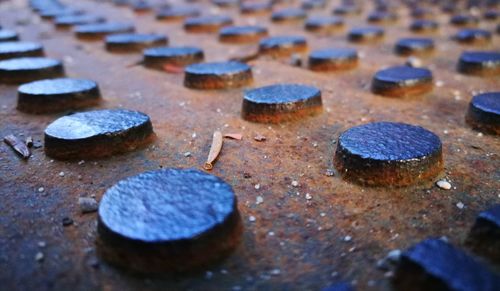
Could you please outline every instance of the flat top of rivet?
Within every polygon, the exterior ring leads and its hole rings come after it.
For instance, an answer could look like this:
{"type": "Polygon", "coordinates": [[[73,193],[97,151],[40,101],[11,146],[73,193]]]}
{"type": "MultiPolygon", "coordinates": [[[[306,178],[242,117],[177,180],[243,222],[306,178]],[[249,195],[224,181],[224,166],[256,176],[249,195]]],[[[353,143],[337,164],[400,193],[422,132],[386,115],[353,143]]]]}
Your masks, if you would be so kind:
{"type": "Polygon", "coordinates": [[[343,19],[338,17],[332,16],[310,16],[306,21],[306,25],[313,25],[317,26],[330,25],[341,25],[344,23],[343,19]]]}
{"type": "Polygon", "coordinates": [[[29,83],[21,85],[18,89],[19,93],[34,95],[44,95],[65,94],[85,91],[90,90],[97,87],[97,85],[94,81],[83,79],[61,78],[56,79],[51,79],[36,81],[29,83]]]}
{"type": "Polygon", "coordinates": [[[380,81],[408,85],[424,80],[432,80],[432,74],[430,70],[423,68],[416,68],[405,66],[396,66],[392,67],[378,71],[375,75],[375,79],[380,81]]]}
{"type": "Polygon", "coordinates": [[[122,236],[135,240],[151,242],[163,242],[194,238],[222,223],[233,212],[236,199],[232,187],[218,177],[193,169],[164,169],[160,170],[147,172],[122,180],[106,191],[100,203],[99,210],[100,219],[108,229],[122,236]]]}
{"type": "Polygon", "coordinates": [[[275,19],[297,18],[303,18],[306,16],[306,12],[303,9],[299,8],[283,8],[272,13],[272,18],[275,19]]]}
{"type": "Polygon", "coordinates": [[[30,42],[11,41],[13,42],[4,42],[0,43],[0,54],[18,53],[31,51],[36,50],[40,50],[43,48],[41,44],[30,42]]]}
{"type": "Polygon", "coordinates": [[[315,97],[319,96],[321,94],[320,90],[315,87],[297,84],[277,84],[275,85],[271,85],[245,91],[244,95],[244,99],[251,102],[256,103],[265,104],[288,103],[292,103],[309,99],[315,97]]]}
{"type": "Polygon", "coordinates": [[[369,26],[365,27],[357,27],[350,30],[349,34],[354,35],[380,35],[384,33],[384,29],[380,27],[372,26],[369,26]]]}
{"type": "Polygon", "coordinates": [[[400,46],[412,48],[423,48],[430,47],[434,46],[434,41],[430,38],[402,38],[395,45],[400,46]]]}
{"type": "Polygon", "coordinates": [[[441,148],[441,142],[438,136],[428,130],[421,127],[403,123],[387,122],[374,122],[350,128],[339,136],[339,145],[350,152],[351,154],[359,156],[366,159],[385,161],[402,161],[420,158],[431,155],[441,148]]]}
{"type": "Polygon", "coordinates": [[[409,260],[423,268],[425,272],[440,280],[444,280],[445,284],[452,290],[495,290],[495,284],[500,284],[499,280],[482,265],[477,262],[471,257],[460,251],[448,243],[440,239],[427,239],[415,245],[402,254],[403,259],[409,260]]]}
{"type": "Polygon", "coordinates": [[[496,65],[500,64],[500,52],[490,51],[469,51],[462,53],[462,54],[460,58],[462,61],[474,63],[481,63],[492,64],[490,65],[496,64],[496,65]]]}
{"type": "Polygon", "coordinates": [[[94,15],[83,14],[81,15],[66,15],[60,16],[55,19],[55,23],[59,25],[72,25],[92,23],[100,22],[104,22],[105,20],[103,17],[94,15]]]}
{"type": "Polygon", "coordinates": [[[265,38],[260,41],[260,46],[263,47],[274,47],[290,45],[299,44],[304,44],[306,43],[306,39],[304,37],[300,36],[276,36],[272,37],[269,37],[265,38]]]}
{"type": "Polygon", "coordinates": [[[42,69],[57,66],[63,64],[59,61],[54,59],[39,57],[27,57],[25,58],[18,58],[0,61],[0,70],[27,70],[42,69]]]}
{"type": "Polygon", "coordinates": [[[144,50],[144,54],[145,56],[156,57],[171,57],[183,55],[188,55],[202,53],[204,52],[200,49],[195,47],[154,47],[156,48],[151,48],[144,50]]]}
{"type": "Polygon", "coordinates": [[[247,64],[239,62],[233,61],[229,62],[219,62],[199,63],[190,65],[185,68],[185,72],[191,74],[212,74],[216,75],[233,74],[252,69],[247,64]]]}
{"type": "Polygon", "coordinates": [[[222,35],[230,35],[249,34],[253,34],[264,33],[268,30],[264,27],[260,26],[246,25],[247,26],[229,26],[221,28],[219,32],[222,35]]]}
{"type": "Polygon", "coordinates": [[[357,52],[355,49],[345,48],[333,48],[331,49],[326,49],[316,50],[312,52],[311,51],[310,57],[318,59],[323,59],[327,60],[332,59],[356,59],[358,56],[357,52]]]}
{"type": "Polygon", "coordinates": [[[106,38],[106,42],[109,43],[141,43],[158,41],[162,40],[166,40],[166,36],[161,35],[157,34],[150,34],[128,33],[124,33],[122,34],[118,34],[108,35],[106,38]]]}
{"type": "Polygon", "coordinates": [[[108,23],[104,23],[90,24],[80,25],[75,28],[75,31],[79,33],[105,33],[119,31],[133,30],[134,28],[133,24],[127,23],[110,22],[108,23]]]}
{"type": "Polygon", "coordinates": [[[0,40],[5,39],[7,39],[15,37],[18,35],[15,31],[4,29],[0,29],[0,40]]]}
{"type": "Polygon", "coordinates": [[[480,110],[486,112],[492,113],[498,115],[500,115],[500,92],[487,92],[489,93],[485,93],[474,96],[471,101],[471,105],[480,110]]]}
{"type": "Polygon", "coordinates": [[[185,25],[197,25],[214,24],[232,23],[232,18],[228,16],[224,15],[212,15],[210,16],[206,16],[192,17],[185,20],[185,25]]]}
{"type": "Polygon", "coordinates": [[[476,38],[480,37],[484,37],[488,38],[491,37],[491,32],[488,31],[483,29],[476,29],[467,28],[460,30],[455,36],[455,38],[460,39],[476,38]]]}
{"type": "Polygon", "coordinates": [[[482,212],[478,215],[478,218],[484,219],[493,223],[497,225],[497,227],[500,227],[500,204],[496,204],[496,205],[482,212]]]}
{"type": "Polygon", "coordinates": [[[109,110],[100,110],[77,113],[61,117],[49,124],[45,131],[45,134],[58,139],[73,140],[83,139],[99,135],[111,135],[119,133],[141,125],[149,121],[149,117],[143,113],[136,111],[121,109],[111,109],[109,110]]]}

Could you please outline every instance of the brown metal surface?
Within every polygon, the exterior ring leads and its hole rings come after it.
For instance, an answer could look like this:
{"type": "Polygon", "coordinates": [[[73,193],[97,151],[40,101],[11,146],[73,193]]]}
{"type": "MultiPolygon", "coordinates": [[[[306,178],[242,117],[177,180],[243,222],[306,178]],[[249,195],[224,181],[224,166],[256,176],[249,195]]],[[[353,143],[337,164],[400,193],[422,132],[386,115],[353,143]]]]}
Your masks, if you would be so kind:
{"type": "MultiPolygon", "coordinates": [[[[266,26],[271,36],[295,34],[306,36],[310,49],[333,47],[357,47],[362,56],[356,69],[339,73],[318,73],[264,58],[253,61],[254,87],[284,82],[295,82],[316,86],[322,90],[324,109],[322,114],[291,123],[271,125],[246,122],[241,118],[242,90],[204,91],[187,89],[183,85],[183,74],[170,74],[131,65],[143,59],[140,54],[112,54],[106,51],[103,42],[86,42],[77,39],[71,31],[56,30],[53,24],[38,17],[28,7],[25,0],[0,2],[0,25],[19,31],[22,40],[42,42],[47,56],[63,60],[68,77],[95,79],[100,86],[104,101],[98,108],[121,107],[145,112],[151,117],[158,139],[146,149],[102,160],[79,162],[53,161],[44,154],[43,148],[32,148],[32,157],[24,161],[4,143],[0,143],[0,290],[11,290],[256,290],[317,290],[339,280],[353,281],[359,290],[390,290],[389,281],[375,263],[393,248],[403,249],[429,236],[447,236],[453,244],[461,245],[478,212],[499,201],[499,139],[470,129],[464,119],[473,92],[499,90],[499,77],[483,78],[460,75],[455,71],[460,52],[469,48],[450,40],[458,29],[448,25],[449,15],[436,14],[442,27],[433,37],[436,42],[436,53],[422,61],[433,71],[436,85],[433,92],[421,97],[402,99],[378,97],[370,92],[371,77],[381,68],[404,63],[405,59],[393,54],[393,46],[399,38],[411,36],[409,10],[402,7],[397,25],[387,26],[385,40],[373,45],[354,45],[347,42],[345,32],[326,37],[306,32],[300,24],[278,24],[270,22],[270,15],[240,15],[237,8],[216,8],[206,0],[198,4],[213,12],[233,16],[235,24],[257,24],[266,26]],[[105,264],[95,255],[96,213],[81,214],[77,198],[95,195],[98,202],[105,190],[123,178],[160,167],[203,168],[215,130],[243,134],[243,140],[227,140],[212,172],[232,185],[238,198],[245,229],[241,246],[225,262],[202,273],[173,278],[141,278],[129,275],[105,264]],[[438,134],[442,140],[445,170],[443,174],[454,186],[448,191],[429,185],[401,189],[370,188],[354,185],[327,174],[332,168],[335,141],[341,132],[355,125],[382,120],[404,122],[422,126],[438,134]],[[72,217],[74,224],[63,227],[62,219],[72,217]],[[267,137],[262,143],[253,139],[258,134],[267,137]],[[460,201],[466,206],[462,210],[455,205],[460,201]]],[[[158,22],[152,14],[134,14],[131,8],[93,1],[64,1],[68,4],[105,16],[109,20],[134,22],[138,32],[167,34],[171,45],[189,45],[203,47],[207,61],[221,61],[250,54],[258,47],[220,44],[216,34],[191,34],[184,31],[182,22],[158,22]]],[[[31,135],[37,145],[42,140],[44,127],[62,114],[32,115],[16,111],[16,86],[0,85],[0,136],[15,135],[22,140],[31,135]]],[[[366,24],[365,18],[373,6],[367,1],[362,15],[346,17],[346,28],[366,24]]],[[[326,15],[341,1],[332,1],[325,10],[308,12],[309,15],[326,15]]],[[[497,33],[491,42],[480,49],[500,49],[500,39],[497,33]]],[[[481,21],[481,25],[493,32],[497,23],[481,21]]]]}

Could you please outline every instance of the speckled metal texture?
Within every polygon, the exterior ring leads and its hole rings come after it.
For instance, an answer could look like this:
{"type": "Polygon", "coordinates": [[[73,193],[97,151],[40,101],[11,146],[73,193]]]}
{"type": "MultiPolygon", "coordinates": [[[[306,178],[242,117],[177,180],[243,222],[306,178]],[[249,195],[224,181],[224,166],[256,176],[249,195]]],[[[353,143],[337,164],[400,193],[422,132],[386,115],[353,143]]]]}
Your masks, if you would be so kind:
{"type": "MultiPolygon", "coordinates": [[[[319,290],[340,281],[352,282],[357,290],[392,290],[385,271],[377,269],[376,262],[393,249],[405,249],[430,236],[446,236],[453,245],[461,247],[478,213],[499,202],[499,137],[480,133],[469,126],[464,119],[471,97],[481,92],[498,91],[498,78],[469,76],[458,73],[456,67],[461,53],[469,48],[449,39],[458,30],[448,24],[450,16],[433,5],[434,17],[441,27],[431,36],[436,44],[435,54],[421,61],[425,67],[432,67],[436,86],[432,92],[412,99],[385,98],[371,93],[370,86],[373,75],[382,68],[403,64],[407,58],[393,55],[393,46],[400,38],[415,36],[408,28],[413,20],[407,7],[398,7],[399,19],[397,25],[387,25],[385,38],[380,43],[359,45],[348,42],[346,33],[353,27],[366,26],[366,17],[373,9],[372,1],[363,1],[363,13],[344,16],[345,30],[327,37],[305,31],[302,24],[272,24],[269,14],[240,14],[240,8],[216,8],[207,1],[189,4],[171,0],[174,5],[197,5],[203,10],[232,16],[236,25],[258,24],[267,27],[270,35],[299,35],[306,38],[311,50],[354,46],[360,53],[358,68],[344,72],[319,73],[263,57],[251,62],[255,81],[248,89],[280,83],[299,83],[317,87],[322,91],[323,113],[291,123],[273,125],[248,122],[241,118],[243,89],[208,91],[193,90],[183,87],[183,74],[170,74],[136,65],[142,58],[141,54],[115,55],[105,51],[103,42],[82,42],[70,31],[57,30],[50,21],[42,20],[26,6],[26,0],[13,0],[0,2],[0,26],[19,32],[22,41],[42,42],[48,57],[62,59],[69,77],[95,80],[99,85],[104,101],[98,108],[123,108],[140,111],[149,115],[158,138],[147,148],[101,160],[78,162],[54,161],[44,154],[43,133],[46,126],[62,114],[30,115],[16,111],[17,86],[0,85],[0,137],[14,134],[22,140],[31,135],[35,143],[31,156],[26,162],[2,142],[0,148],[0,289],[15,290],[280,290],[319,290]],[[122,179],[162,167],[201,168],[206,160],[215,129],[244,135],[241,141],[226,139],[221,153],[211,172],[234,187],[245,229],[240,247],[222,263],[184,277],[137,277],[110,266],[96,256],[97,213],[81,214],[77,198],[94,196],[100,202],[105,191],[122,179]],[[382,120],[408,123],[421,126],[437,134],[442,142],[445,169],[439,178],[451,182],[451,190],[444,190],[433,185],[398,189],[374,188],[351,184],[332,174],[332,159],[339,134],[353,126],[382,120]],[[72,218],[73,225],[63,226],[63,218],[72,218]],[[258,135],[265,136],[265,141],[254,140],[258,135]],[[40,252],[44,260],[35,260],[40,252]]],[[[156,21],[155,13],[138,15],[128,7],[92,0],[66,1],[68,4],[113,21],[133,22],[140,33],[167,33],[172,46],[194,46],[203,49],[207,62],[222,61],[257,51],[257,45],[248,46],[220,44],[216,34],[186,34],[181,22],[156,21]]],[[[324,9],[309,11],[308,15],[329,15],[342,1],[328,1],[324,9]]],[[[500,39],[496,34],[481,50],[498,50],[500,39]]],[[[496,30],[497,23],[481,21],[480,25],[491,31],[496,30]]],[[[301,5],[297,2],[279,3],[280,7],[301,5]]]]}

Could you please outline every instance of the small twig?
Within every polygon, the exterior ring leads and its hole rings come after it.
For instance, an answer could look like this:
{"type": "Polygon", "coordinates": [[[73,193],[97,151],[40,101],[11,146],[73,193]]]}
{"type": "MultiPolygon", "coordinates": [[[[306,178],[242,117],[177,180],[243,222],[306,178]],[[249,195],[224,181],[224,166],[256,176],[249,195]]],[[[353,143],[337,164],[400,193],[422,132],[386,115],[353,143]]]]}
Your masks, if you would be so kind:
{"type": "Polygon", "coordinates": [[[25,159],[29,158],[30,154],[31,155],[29,150],[25,143],[21,141],[13,135],[9,135],[4,137],[4,142],[10,146],[19,154],[25,159]]]}
{"type": "Polygon", "coordinates": [[[204,169],[207,170],[212,170],[213,168],[213,164],[219,155],[222,149],[223,143],[223,136],[221,132],[219,131],[215,131],[213,135],[213,139],[209,154],[206,162],[204,165],[204,169]]]}

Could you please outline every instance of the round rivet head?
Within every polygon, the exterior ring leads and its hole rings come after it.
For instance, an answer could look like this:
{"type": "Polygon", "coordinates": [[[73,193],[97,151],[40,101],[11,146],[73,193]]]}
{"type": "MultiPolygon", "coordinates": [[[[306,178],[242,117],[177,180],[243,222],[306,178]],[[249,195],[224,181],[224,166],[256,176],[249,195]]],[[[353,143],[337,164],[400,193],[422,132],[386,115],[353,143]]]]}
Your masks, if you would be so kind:
{"type": "Polygon", "coordinates": [[[273,37],[269,37],[261,40],[259,44],[259,53],[272,56],[279,57],[287,57],[295,53],[301,53],[307,51],[307,43],[305,38],[301,36],[277,36],[273,37]]]}
{"type": "Polygon", "coordinates": [[[169,7],[162,9],[157,13],[156,18],[157,20],[168,21],[182,20],[191,17],[195,17],[200,15],[201,13],[199,9],[195,7],[189,6],[172,6],[174,7],[169,7]]]}
{"type": "Polygon", "coordinates": [[[379,27],[371,26],[369,27],[364,27],[354,28],[349,31],[348,36],[348,40],[355,43],[367,43],[377,41],[382,39],[384,35],[384,30],[379,27]]]}
{"type": "Polygon", "coordinates": [[[107,20],[104,18],[99,16],[83,14],[84,15],[77,15],[61,16],[56,18],[55,20],[55,24],[57,28],[62,28],[60,29],[68,28],[73,26],[90,24],[101,23],[105,22],[107,20]]]}
{"type": "Polygon", "coordinates": [[[434,32],[438,29],[439,25],[436,21],[430,20],[415,20],[415,21],[411,23],[410,28],[411,31],[417,33],[430,33],[434,32]]]}
{"type": "Polygon", "coordinates": [[[166,36],[155,34],[134,34],[127,33],[125,34],[115,34],[107,36],[105,40],[106,44],[106,49],[111,52],[140,52],[147,48],[159,46],[163,46],[168,44],[168,39],[166,36]]]}
{"type": "Polygon", "coordinates": [[[153,5],[147,1],[133,1],[135,2],[131,3],[133,11],[137,13],[146,13],[152,11],[153,7],[153,5]]]}
{"type": "Polygon", "coordinates": [[[245,91],[242,108],[242,115],[243,119],[254,122],[267,123],[278,123],[297,120],[307,116],[315,115],[322,111],[322,102],[320,90],[314,87],[297,84],[277,84],[275,85],[267,86],[245,91]]]}
{"type": "Polygon", "coordinates": [[[185,69],[185,74],[184,85],[189,88],[196,89],[225,89],[242,87],[250,84],[253,80],[251,67],[243,63],[237,62],[213,62],[211,63],[202,63],[189,65],[185,69]]]}
{"type": "Polygon", "coordinates": [[[84,13],[84,11],[77,9],[69,8],[65,7],[61,8],[60,7],[56,8],[46,9],[40,11],[39,15],[44,19],[51,19],[56,18],[62,16],[76,15],[80,15],[84,13]]]}
{"type": "Polygon", "coordinates": [[[398,15],[390,12],[379,11],[375,11],[375,12],[370,13],[367,18],[367,21],[371,23],[380,24],[388,24],[396,22],[398,19],[398,15]]]}
{"type": "Polygon", "coordinates": [[[395,46],[394,50],[396,54],[403,56],[408,56],[412,55],[417,56],[424,56],[430,54],[434,49],[434,41],[429,38],[403,38],[398,41],[395,46]]]}
{"type": "Polygon", "coordinates": [[[313,51],[309,56],[309,69],[316,71],[331,71],[346,70],[351,69],[356,67],[358,63],[358,55],[356,49],[324,49],[313,51]]]}
{"type": "Polygon", "coordinates": [[[187,32],[198,33],[213,33],[218,32],[221,27],[232,25],[233,21],[230,16],[217,15],[219,16],[205,16],[189,18],[185,20],[184,24],[184,28],[187,32]]]}
{"type": "Polygon", "coordinates": [[[110,110],[100,110],[77,113],[70,115],[64,116],[49,124],[45,131],[45,153],[52,158],[64,160],[87,159],[101,158],[115,154],[128,152],[145,145],[149,143],[153,140],[154,136],[152,125],[149,117],[145,114],[140,112],[121,109],[112,109],[110,110]]]}
{"type": "Polygon", "coordinates": [[[237,6],[239,4],[239,0],[212,0],[211,2],[217,6],[224,8],[235,6],[237,6]]]}
{"type": "Polygon", "coordinates": [[[411,16],[416,19],[431,19],[435,17],[435,11],[427,7],[415,7],[411,12],[411,16]]]}
{"type": "Polygon", "coordinates": [[[499,135],[500,133],[500,92],[489,92],[474,96],[470,102],[468,111],[466,116],[466,120],[469,125],[474,128],[484,132],[499,135]]]}
{"type": "Polygon", "coordinates": [[[310,10],[312,9],[316,9],[325,8],[326,4],[326,1],[324,0],[303,0],[301,4],[302,9],[310,10]]]}
{"type": "Polygon", "coordinates": [[[30,57],[43,56],[44,54],[43,48],[41,44],[29,42],[22,42],[15,41],[11,42],[0,42],[0,60],[24,57],[30,57]]]}
{"type": "Polygon", "coordinates": [[[144,65],[147,67],[160,70],[164,70],[165,65],[172,65],[178,67],[182,67],[196,63],[203,62],[204,58],[204,54],[202,50],[198,48],[194,47],[156,47],[144,50],[144,65]]]}
{"type": "Polygon", "coordinates": [[[384,122],[375,122],[351,128],[341,134],[338,140],[334,160],[335,167],[344,179],[359,184],[373,186],[406,186],[434,179],[443,169],[442,146],[439,136],[421,127],[402,123],[384,122]]]}
{"type": "Polygon", "coordinates": [[[305,19],[307,15],[306,13],[303,9],[297,8],[285,8],[280,10],[279,10],[272,13],[271,20],[274,22],[280,23],[289,22],[299,21],[305,19]]]}
{"type": "Polygon", "coordinates": [[[430,70],[422,68],[416,68],[405,66],[398,66],[380,70],[374,75],[372,83],[372,92],[376,94],[391,97],[406,97],[420,95],[424,94],[432,90],[433,86],[433,77],[430,70]]]}
{"type": "Polygon", "coordinates": [[[244,2],[240,4],[240,12],[241,14],[250,15],[265,14],[270,12],[272,8],[272,6],[271,1],[265,1],[263,2],[244,2]]]}
{"type": "Polygon", "coordinates": [[[500,52],[490,51],[471,51],[467,52],[464,52],[460,57],[458,64],[458,72],[468,75],[485,76],[496,76],[500,75],[500,52]]]}
{"type": "Polygon", "coordinates": [[[225,43],[239,44],[240,43],[249,43],[258,42],[262,38],[267,36],[268,32],[265,27],[257,26],[227,26],[229,27],[224,27],[220,29],[219,34],[219,41],[225,43]]]}
{"type": "Polygon", "coordinates": [[[479,18],[475,17],[475,16],[463,14],[458,14],[460,15],[455,15],[450,18],[450,24],[457,26],[464,27],[473,27],[477,26],[479,22],[479,18]]]}
{"type": "Polygon", "coordinates": [[[107,23],[89,24],[76,26],[75,29],[76,36],[80,39],[87,40],[100,40],[104,39],[107,35],[111,34],[126,33],[130,33],[136,31],[133,25],[126,23],[113,23],[109,22],[111,23],[107,23]]]}
{"type": "Polygon", "coordinates": [[[483,15],[483,18],[489,21],[492,21],[500,19],[500,10],[497,10],[491,9],[486,11],[485,11],[483,15]]]}
{"type": "Polygon", "coordinates": [[[482,45],[491,42],[492,35],[489,31],[481,29],[470,29],[466,28],[461,30],[454,36],[454,40],[460,43],[465,44],[482,45]]]}
{"type": "Polygon", "coordinates": [[[341,5],[339,6],[334,8],[332,12],[333,14],[347,16],[355,15],[360,14],[362,10],[360,6],[356,5],[341,5]]]}
{"type": "Polygon", "coordinates": [[[56,78],[64,76],[64,71],[62,63],[59,61],[54,59],[38,57],[26,57],[24,58],[18,58],[0,61],[0,83],[24,83],[42,79],[56,78]]]}
{"type": "Polygon", "coordinates": [[[13,31],[12,30],[0,29],[0,42],[6,42],[15,41],[19,39],[17,32],[13,31]]]}
{"type": "Polygon", "coordinates": [[[111,264],[139,273],[149,273],[182,272],[199,270],[215,263],[228,256],[240,243],[243,230],[242,222],[237,206],[237,199],[231,186],[218,177],[193,169],[176,169],[170,168],[161,170],[147,172],[122,180],[106,191],[100,203],[98,213],[98,232],[97,249],[98,255],[111,264]]]}
{"type": "Polygon", "coordinates": [[[37,81],[21,85],[18,89],[18,98],[17,109],[24,112],[31,113],[43,113],[58,112],[70,109],[77,109],[98,104],[100,100],[100,96],[99,89],[96,83],[90,80],[80,79],[60,78],[62,79],[50,79],[37,81]]]}
{"type": "Polygon", "coordinates": [[[308,18],[305,24],[305,28],[307,31],[325,33],[329,34],[330,33],[338,32],[344,28],[344,22],[341,18],[337,17],[319,17],[315,16],[308,18]]]}

